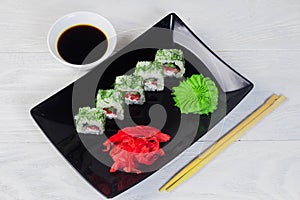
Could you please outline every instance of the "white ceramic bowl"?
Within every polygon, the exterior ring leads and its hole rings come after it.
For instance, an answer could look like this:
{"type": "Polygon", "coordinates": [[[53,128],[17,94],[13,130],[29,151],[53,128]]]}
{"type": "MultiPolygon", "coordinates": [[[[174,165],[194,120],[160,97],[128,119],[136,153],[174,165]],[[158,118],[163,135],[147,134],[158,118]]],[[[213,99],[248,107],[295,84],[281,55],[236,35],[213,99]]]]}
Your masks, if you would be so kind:
{"type": "Polygon", "coordinates": [[[67,66],[79,69],[86,70],[90,69],[96,66],[112,54],[116,46],[117,41],[116,32],[112,25],[107,19],[102,16],[92,12],[80,11],[81,12],[76,12],[68,14],[58,19],[52,26],[49,31],[47,39],[48,48],[51,53],[58,61],[67,66]],[[108,46],[106,51],[104,55],[98,60],[92,63],[79,65],[70,63],[64,60],[59,54],[57,48],[57,43],[60,36],[64,31],[71,27],[75,25],[79,25],[81,24],[87,24],[95,27],[101,30],[105,33],[108,40],[108,46]]]}

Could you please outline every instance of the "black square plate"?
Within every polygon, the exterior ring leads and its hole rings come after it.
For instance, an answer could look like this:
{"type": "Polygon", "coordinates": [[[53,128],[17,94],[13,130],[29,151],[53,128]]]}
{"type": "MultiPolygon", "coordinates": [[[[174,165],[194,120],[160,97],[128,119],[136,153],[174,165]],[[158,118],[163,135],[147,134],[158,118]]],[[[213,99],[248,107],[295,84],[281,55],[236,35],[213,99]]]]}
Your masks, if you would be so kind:
{"type": "Polygon", "coordinates": [[[209,130],[228,114],[253,88],[253,84],[230,67],[202,42],[183,22],[176,14],[172,12],[123,49],[102,63],[84,76],[33,108],[31,114],[36,122],[55,147],[76,170],[97,190],[109,198],[114,197],[148,177],[175,157],[204,135],[209,130]],[[219,90],[219,104],[217,110],[209,115],[181,115],[179,109],[175,107],[171,96],[172,86],[178,85],[178,80],[166,79],[164,92],[146,92],[146,103],[142,106],[129,106],[126,119],[121,123],[111,119],[107,121],[105,134],[100,136],[77,134],[73,119],[73,110],[76,114],[78,107],[87,106],[94,107],[95,94],[98,88],[106,89],[112,88],[116,76],[132,72],[137,61],[154,60],[155,51],[162,48],[180,48],[184,53],[186,64],[186,70],[185,77],[200,73],[214,80],[219,90]],[[113,173],[109,172],[112,161],[103,151],[104,147],[102,143],[122,126],[131,126],[133,122],[137,124],[147,125],[153,123],[163,131],[173,138],[163,146],[166,156],[159,159],[151,168],[145,166],[142,174],[128,173],[120,171],[113,173]],[[109,163],[100,162],[104,159],[109,163]]]}

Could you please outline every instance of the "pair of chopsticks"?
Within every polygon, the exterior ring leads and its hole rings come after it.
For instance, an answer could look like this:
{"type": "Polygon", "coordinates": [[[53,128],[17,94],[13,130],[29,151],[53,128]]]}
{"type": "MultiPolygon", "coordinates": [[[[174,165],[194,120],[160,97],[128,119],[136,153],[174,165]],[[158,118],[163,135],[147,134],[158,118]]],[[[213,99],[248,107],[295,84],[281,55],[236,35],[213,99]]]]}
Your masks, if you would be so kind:
{"type": "Polygon", "coordinates": [[[276,108],[283,102],[285,101],[286,97],[282,95],[280,96],[274,94],[263,104],[255,111],[236,126],[224,136],[220,139],[213,145],[204,152],[197,157],[187,165],[180,171],[175,175],[165,184],[158,190],[161,192],[164,190],[170,191],[172,190],[190,177],[198,171],[207,164],[227,147],[251,128],[263,118],[276,108]]]}

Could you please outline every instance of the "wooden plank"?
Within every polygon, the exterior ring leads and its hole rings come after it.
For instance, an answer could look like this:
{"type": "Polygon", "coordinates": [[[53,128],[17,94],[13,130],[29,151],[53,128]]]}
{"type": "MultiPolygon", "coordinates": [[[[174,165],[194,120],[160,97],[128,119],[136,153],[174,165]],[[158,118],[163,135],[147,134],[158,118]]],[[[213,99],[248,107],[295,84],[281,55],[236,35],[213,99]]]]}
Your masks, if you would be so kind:
{"type": "MultiPolygon", "coordinates": [[[[300,166],[300,148],[295,146],[299,145],[299,141],[273,142],[247,142],[236,142],[209,164],[187,182],[183,184],[172,193],[166,193],[166,199],[173,194],[175,199],[181,197],[188,196],[192,199],[222,199],[298,199],[300,195],[297,188],[297,178],[300,174],[299,168],[300,166]]],[[[167,167],[159,172],[162,174],[167,173],[173,174],[167,167]]],[[[178,170],[184,163],[180,164],[180,159],[177,166],[178,170]]],[[[160,175],[158,173],[156,179],[159,179],[160,175]]]]}
{"type": "Polygon", "coordinates": [[[254,82],[255,87],[249,96],[206,136],[156,174],[115,199],[208,199],[300,199],[298,186],[300,175],[300,137],[298,133],[300,110],[299,99],[300,17],[300,4],[298,0],[273,1],[227,1],[193,0],[183,3],[177,0],[143,2],[136,0],[113,0],[102,2],[92,0],[80,1],[64,0],[42,1],[34,0],[26,1],[2,0],[0,10],[0,58],[1,62],[0,85],[0,200],[23,199],[73,199],[103,199],[100,195],[85,182],[54,150],[29,115],[29,109],[76,79],[84,73],[64,67],[53,59],[47,50],[46,39],[47,32],[54,21],[63,15],[74,11],[87,10],[99,13],[109,19],[116,28],[118,35],[118,45],[116,50],[122,48],[168,13],[175,12],[189,25],[202,40],[235,69],[254,82]],[[288,97],[288,101],[255,127],[202,171],[172,193],[159,193],[158,188],[174,173],[226,132],[267,98],[272,92],[283,93],[288,97]]]}
{"type": "Polygon", "coordinates": [[[83,199],[83,195],[88,199],[95,199],[98,194],[86,183],[73,171],[71,166],[65,163],[63,158],[59,156],[51,146],[47,144],[34,143],[18,145],[10,143],[12,144],[0,144],[0,177],[1,175],[0,184],[0,196],[2,200],[21,199],[55,199],[83,199]],[[77,192],[81,193],[82,195],[75,194],[77,192]]]}
{"type": "MultiPolygon", "coordinates": [[[[133,200],[131,199],[183,199],[183,197],[190,199],[288,199],[295,200],[300,198],[300,194],[298,190],[300,159],[300,141],[252,142],[245,142],[236,142],[198,173],[171,193],[162,193],[158,192],[159,187],[174,173],[182,167],[198,153],[204,146],[208,144],[198,143],[155,174],[138,185],[119,196],[115,199],[133,200]]],[[[57,152],[47,144],[0,144],[0,197],[6,200],[15,199],[21,199],[25,200],[38,199],[48,200],[57,199],[102,199],[100,195],[81,178],[64,160],[57,152]]]]}
{"type": "Polygon", "coordinates": [[[125,2],[119,1],[106,1],[105,3],[92,0],[80,1],[64,0],[66,1],[55,0],[41,3],[39,0],[21,1],[15,1],[3,0],[0,9],[0,36],[5,39],[0,40],[0,52],[47,52],[46,40],[46,36],[49,29],[56,19],[68,13],[80,10],[87,10],[99,13],[108,18],[116,28],[118,34],[123,34],[123,38],[127,38],[130,41],[148,27],[152,26],[156,22],[170,12],[176,12],[204,41],[215,50],[232,50],[267,49],[300,49],[300,35],[299,31],[300,27],[300,6],[299,1],[295,0],[281,1],[227,1],[225,2],[205,0],[200,1],[194,0],[184,4],[179,0],[168,0],[164,1],[154,0],[150,2],[142,2],[138,0],[129,0],[125,2]],[[135,31],[141,28],[144,30],[135,31]]]}

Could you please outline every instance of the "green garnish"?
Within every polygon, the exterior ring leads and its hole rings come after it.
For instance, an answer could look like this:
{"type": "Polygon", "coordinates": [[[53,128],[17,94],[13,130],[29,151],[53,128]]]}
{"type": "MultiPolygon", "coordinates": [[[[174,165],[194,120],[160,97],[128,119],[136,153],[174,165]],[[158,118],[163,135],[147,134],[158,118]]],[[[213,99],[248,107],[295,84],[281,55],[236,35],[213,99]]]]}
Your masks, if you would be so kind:
{"type": "Polygon", "coordinates": [[[173,63],[166,63],[163,65],[167,65],[165,66],[172,68],[177,68],[177,66],[173,63]]]}
{"type": "Polygon", "coordinates": [[[122,76],[117,76],[115,82],[115,89],[118,90],[122,91],[135,90],[143,90],[143,78],[141,76],[129,75],[124,75],[122,76]]]}
{"type": "Polygon", "coordinates": [[[199,114],[207,114],[212,112],[217,109],[218,99],[218,90],[214,82],[209,78],[205,77],[201,74],[197,75],[193,75],[185,81],[180,82],[179,86],[173,87],[174,92],[172,94],[174,95],[173,98],[175,102],[175,106],[176,106],[180,109],[181,113],[188,114],[188,113],[199,114]]]}
{"type": "Polygon", "coordinates": [[[83,108],[79,108],[79,112],[78,113],[75,117],[76,120],[79,121],[82,119],[86,119],[92,121],[92,120],[104,122],[105,118],[105,114],[102,110],[102,109],[86,107],[81,107],[83,108]]]}

